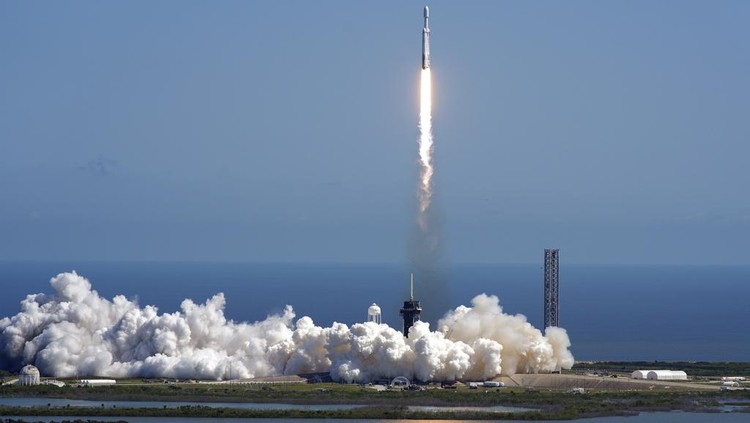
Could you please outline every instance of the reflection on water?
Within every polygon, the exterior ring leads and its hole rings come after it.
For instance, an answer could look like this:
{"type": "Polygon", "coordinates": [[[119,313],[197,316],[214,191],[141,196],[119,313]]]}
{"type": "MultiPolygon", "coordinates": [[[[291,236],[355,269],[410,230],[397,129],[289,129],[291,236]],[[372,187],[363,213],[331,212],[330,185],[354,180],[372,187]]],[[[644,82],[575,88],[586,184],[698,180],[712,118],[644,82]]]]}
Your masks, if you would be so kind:
{"type": "MultiPolygon", "coordinates": [[[[711,413],[661,412],[659,413],[645,413],[632,417],[605,417],[580,420],[584,423],[712,423],[716,422],[723,423],[748,423],[748,413],[711,413]]],[[[321,423],[330,423],[330,420],[322,419],[250,419],[218,418],[188,418],[128,417],[79,417],[47,416],[43,417],[29,416],[20,417],[16,416],[6,416],[2,418],[15,419],[22,419],[26,421],[45,422],[68,420],[77,418],[82,419],[94,419],[100,421],[126,421],[130,423],[179,423],[187,420],[191,423],[321,423]]],[[[335,423],[434,423],[445,421],[422,420],[365,420],[337,419],[335,423]]],[[[522,423],[518,419],[505,422],[522,423]]],[[[476,423],[479,421],[464,421],[468,423],[476,423]]]]}
{"type": "Polygon", "coordinates": [[[509,413],[516,413],[534,411],[538,409],[504,406],[476,407],[462,406],[458,407],[442,406],[409,406],[408,411],[433,412],[459,412],[463,411],[468,412],[486,412],[509,413]]]}

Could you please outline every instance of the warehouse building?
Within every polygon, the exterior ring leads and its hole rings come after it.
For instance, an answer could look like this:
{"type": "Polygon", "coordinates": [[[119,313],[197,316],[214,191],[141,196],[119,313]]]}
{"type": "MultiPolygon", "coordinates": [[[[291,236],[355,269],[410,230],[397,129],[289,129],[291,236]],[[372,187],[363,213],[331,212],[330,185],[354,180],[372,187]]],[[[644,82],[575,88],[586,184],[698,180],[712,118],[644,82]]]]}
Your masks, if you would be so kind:
{"type": "Polygon", "coordinates": [[[631,374],[631,378],[635,379],[646,380],[680,381],[684,381],[687,380],[687,375],[684,371],[662,370],[636,370],[631,374]]]}

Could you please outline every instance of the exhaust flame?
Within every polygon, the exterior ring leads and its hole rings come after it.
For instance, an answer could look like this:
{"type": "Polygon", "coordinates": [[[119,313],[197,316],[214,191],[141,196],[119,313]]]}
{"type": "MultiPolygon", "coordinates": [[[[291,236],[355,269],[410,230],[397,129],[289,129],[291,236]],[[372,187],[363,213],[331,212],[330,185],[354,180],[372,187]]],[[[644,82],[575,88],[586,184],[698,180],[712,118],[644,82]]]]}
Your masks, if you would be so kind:
{"type": "Polygon", "coordinates": [[[421,77],[420,102],[419,125],[419,159],[421,168],[420,175],[420,183],[418,196],[419,200],[419,206],[418,223],[422,231],[428,232],[428,216],[432,195],[432,179],[434,172],[432,155],[434,151],[431,120],[432,96],[431,70],[428,68],[422,70],[421,77]]]}

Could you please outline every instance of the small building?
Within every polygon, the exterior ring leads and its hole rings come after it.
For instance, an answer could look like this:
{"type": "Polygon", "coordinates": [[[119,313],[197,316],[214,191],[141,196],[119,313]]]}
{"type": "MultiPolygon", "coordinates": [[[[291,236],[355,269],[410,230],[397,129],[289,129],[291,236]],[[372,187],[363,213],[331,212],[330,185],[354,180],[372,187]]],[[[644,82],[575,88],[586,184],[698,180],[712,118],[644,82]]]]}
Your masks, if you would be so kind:
{"type": "Polygon", "coordinates": [[[82,386],[105,386],[114,385],[116,384],[116,380],[112,379],[83,379],[78,381],[78,384],[82,386]]]}
{"type": "Polygon", "coordinates": [[[488,387],[490,388],[495,387],[495,388],[499,387],[503,387],[505,386],[504,383],[497,381],[485,381],[483,384],[484,387],[488,387]]]}
{"type": "Polygon", "coordinates": [[[395,387],[403,387],[407,388],[411,385],[410,380],[403,376],[397,376],[399,377],[395,377],[390,383],[390,386],[395,387]]]}
{"type": "Polygon", "coordinates": [[[687,375],[684,371],[662,370],[637,370],[631,373],[631,379],[648,380],[667,380],[671,381],[678,380],[687,380],[687,375]]]}
{"type": "Polygon", "coordinates": [[[65,385],[65,383],[61,381],[55,380],[48,380],[50,379],[43,381],[39,384],[45,385],[49,385],[59,387],[64,387],[65,385]]]}
{"type": "Polygon", "coordinates": [[[35,366],[31,365],[27,365],[22,368],[20,372],[19,377],[17,384],[23,386],[31,386],[40,384],[40,372],[35,366]]]}

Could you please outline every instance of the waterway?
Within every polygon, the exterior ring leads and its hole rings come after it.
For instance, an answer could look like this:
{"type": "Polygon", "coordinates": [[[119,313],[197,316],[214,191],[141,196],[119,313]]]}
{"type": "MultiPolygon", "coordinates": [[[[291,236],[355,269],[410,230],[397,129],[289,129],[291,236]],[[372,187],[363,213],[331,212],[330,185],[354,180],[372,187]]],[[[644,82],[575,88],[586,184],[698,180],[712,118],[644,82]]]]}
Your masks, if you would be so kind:
{"type": "MultiPolygon", "coordinates": [[[[22,417],[14,416],[4,416],[3,419],[21,419],[27,422],[59,422],[65,420],[71,421],[77,419],[94,419],[100,421],[139,423],[179,423],[183,422],[196,423],[330,423],[330,420],[322,419],[252,419],[218,418],[148,417],[92,417],[48,416],[43,417],[27,416],[22,417]]],[[[581,420],[586,423],[712,423],[716,422],[723,423],[745,423],[749,421],[747,413],[700,413],[678,412],[660,412],[658,413],[642,413],[638,416],[628,417],[604,417],[581,420]]],[[[383,420],[367,419],[363,420],[339,419],[335,423],[434,423],[434,420],[383,420]]],[[[505,422],[524,422],[519,420],[511,420],[505,422]]],[[[478,421],[464,421],[468,423],[475,423],[478,421]]]]}
{"type": "Polygon", "coordinates": [[[537,409],[526,408],[505,406],[495,406],[481,407],[461,406],[457,407],[447,406],[409,406],[408,411],[431,412],[486,412],[509,413],[517,413],[533,411],[537,411],[537,409]]]}

